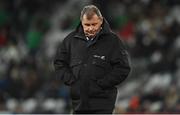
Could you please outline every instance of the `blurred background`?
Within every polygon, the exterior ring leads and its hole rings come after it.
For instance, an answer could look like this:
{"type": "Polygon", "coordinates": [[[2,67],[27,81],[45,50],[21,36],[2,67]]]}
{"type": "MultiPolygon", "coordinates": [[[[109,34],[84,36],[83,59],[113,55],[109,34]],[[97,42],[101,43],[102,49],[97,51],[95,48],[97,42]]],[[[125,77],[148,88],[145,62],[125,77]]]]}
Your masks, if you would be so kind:
{"type": "Polygon", "coordinates": [[[71,106],[68,87],[64,86],[55,76],[52,62],[59,43],[63,40],[65,36],[75,28],[79,21],[80,12],[85,5],[94,4],[98,6],[104,16],[110,24],[113,31],[117,33],[126,45],[131,58],[131,62],[132,70],[129,76],[123,83],[118,86],[118,95],[115,108],[114,113],[180,113],[180,48],[180,0],[174,0],[105,0],[0,0],[0,113],[71,113],[71,106]]]}

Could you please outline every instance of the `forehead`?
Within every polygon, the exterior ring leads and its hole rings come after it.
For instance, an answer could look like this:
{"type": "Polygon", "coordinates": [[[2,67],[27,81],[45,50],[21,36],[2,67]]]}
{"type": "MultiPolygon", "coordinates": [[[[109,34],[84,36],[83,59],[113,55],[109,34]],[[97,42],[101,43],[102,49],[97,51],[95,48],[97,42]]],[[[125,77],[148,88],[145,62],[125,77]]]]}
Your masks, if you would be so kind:
{"type": "Polygon", "coordinates": [[[98,17],[95,13],[89,20],[86,14],[84,15],[83,15],[82,19],[82,23],[93,23],[100,22],[101,21],[100,17],[98,17]]]}

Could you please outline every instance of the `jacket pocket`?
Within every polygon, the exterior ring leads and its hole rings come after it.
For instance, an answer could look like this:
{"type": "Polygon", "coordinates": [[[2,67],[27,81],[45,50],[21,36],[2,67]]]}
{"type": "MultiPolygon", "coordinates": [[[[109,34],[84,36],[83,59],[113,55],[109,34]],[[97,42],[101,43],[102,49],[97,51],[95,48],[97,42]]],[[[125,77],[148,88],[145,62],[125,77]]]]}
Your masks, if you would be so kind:
{"type": "Polygon", "coordinates": [[[93,76],[91,76],[95,79],[102,79],[106,73],[107,74],[109,72],[110,72],[111,67],[109,63],[106,61],[101,59],[95,58],[94,58],[92,62],[92,64],[95,66],[91,69],[94,69],[92,70],[93,76]]]}
{"type": "Polygon", "coordinates": [[[80,80],[79,79],[71,85],[70,90],[70,94],[72,99],[75,100],[79,100],[80,98],[80,80]]]}
{"type": "Polygon", "coordinates": [[[82,64],[82,60],[80,59],[72,59],[70,65],[70,67],[74,76],[77,78],[75,79],[79,78],[79,74],[81,66],[80,65],[82,64]]]}
{"type": "Polygon", "coordinates": [[[70,93],[73,100],[74,100],[80,99],[80,84],[79,75],[81,67],[82,61],[81,59],[76,58],[72,58],[70,63],[70,67],[73,74],[76,78],[76,81],[71,85],[70,89],[70,93]]]}
{"type": "Polygon", "coordinates": [[[108,96],[108,92],[107,91],[102,89],[97,83],[96,80],[90,79],[89,84],[89,96],[93,98],[107,98],[108,96]]]}

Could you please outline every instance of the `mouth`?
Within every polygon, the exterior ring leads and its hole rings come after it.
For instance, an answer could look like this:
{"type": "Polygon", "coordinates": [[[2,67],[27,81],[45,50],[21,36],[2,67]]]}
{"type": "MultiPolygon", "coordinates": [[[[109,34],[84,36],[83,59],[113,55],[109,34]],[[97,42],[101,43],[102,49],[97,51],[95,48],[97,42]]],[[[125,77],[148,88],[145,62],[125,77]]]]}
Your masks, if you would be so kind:
{"type": "Polygon", "coordinates": [[[86,35],[87,36],[93,36],[97,33],[95,32],[90,32],[92,33],[87,32],[86,35]]]}
{"type": "Polygon", "coordinates": [[[86,34],[86,36],[90,38],[94,38],[95,36],[95,34],[86,34]]]}

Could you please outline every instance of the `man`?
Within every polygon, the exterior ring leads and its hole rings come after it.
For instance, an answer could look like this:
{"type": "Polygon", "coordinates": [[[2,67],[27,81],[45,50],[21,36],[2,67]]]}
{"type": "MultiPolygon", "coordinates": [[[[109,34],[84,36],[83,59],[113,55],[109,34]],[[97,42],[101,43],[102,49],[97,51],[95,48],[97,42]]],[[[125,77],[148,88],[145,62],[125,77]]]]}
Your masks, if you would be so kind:
{"type": "Polygon", "coordinates": [[[130,71],[130,68],[128,60],[128,55],[122,44],[121,40],[112,32],[106,20],[102,17],[101,13],[97,7],[93,5],[85,6],[81,12],[81,22],[75,31],[71,32],[63,41],[58,51],[54,61],[55,70],[57,75],[65,84],[70,86],[70,90],[72,99],[72,104],[74,113],[112,113],[115,103],[117,92],[116,85],[120,84],[128,75],[130,71]]]}

